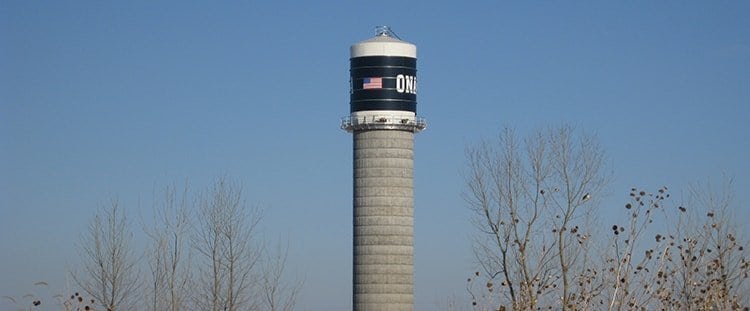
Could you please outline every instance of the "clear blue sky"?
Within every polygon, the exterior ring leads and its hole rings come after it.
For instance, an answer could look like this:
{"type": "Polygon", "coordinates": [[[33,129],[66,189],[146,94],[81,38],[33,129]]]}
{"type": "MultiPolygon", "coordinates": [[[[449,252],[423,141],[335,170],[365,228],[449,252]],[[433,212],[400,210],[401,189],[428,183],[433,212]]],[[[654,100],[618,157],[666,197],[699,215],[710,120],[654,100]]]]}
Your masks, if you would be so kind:
{"type": "Polygon", "coordinates": [[[543,126],[567,123],[597,134],[607,150],[615,177],[603,208],[615,210],[625,200],[629,187],[684,189],[688,182],[734,176],[738,214],[747,220],[750,182],[750,1],[506,2],[439,2],[379,1],[360,5],[350,1],[320,3],[313,1],[210,2],[174,1],[3,1],[0,7],[0,295],[24,295],[33,281],[46,280],[63,289],[65,270],[78,261],[73,246],[98,206],[117,195],[135,222],[151,200],[154,189],[187,179],[197,189],[223,173],[243,182],[248,200],[266,210],[264,234],[290,240],[291,268],[307,277],[299,310],[350,310],[351,268],[351,136],[339,129],[339,118],[348,114],[348,46],[372,36],[374,25],[388,24],[404,39],[419,46],[419,114],[429,120],[429,128],[416,137],[415,182],[416,208],[416,310],[432,310],[452,295],[465,300],[464,282],[474,267],[471,255],[469,214],[461,198],[465,146],[496,133],[504,125],[517,127],[521,133],[543,126]]]}

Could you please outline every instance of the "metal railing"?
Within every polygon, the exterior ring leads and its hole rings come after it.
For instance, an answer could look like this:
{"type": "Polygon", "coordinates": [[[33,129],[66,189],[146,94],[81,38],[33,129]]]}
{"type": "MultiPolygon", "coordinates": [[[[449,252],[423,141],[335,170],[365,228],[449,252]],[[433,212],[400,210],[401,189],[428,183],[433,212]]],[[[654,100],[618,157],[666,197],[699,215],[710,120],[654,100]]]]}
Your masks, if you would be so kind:
{"type": "Polygon", "coordinates": [[[374,115],[372,116],[361,116],[357,117],[351,116],[343,117],[341,123],[341,128],[349,132],[364,130],[376,130],[380,129],[393,130],[401,130],[410,131],[415,133],[424,130],[427,125],[425,118],[415,117],[408,117],[393,115],[374,115]]]}

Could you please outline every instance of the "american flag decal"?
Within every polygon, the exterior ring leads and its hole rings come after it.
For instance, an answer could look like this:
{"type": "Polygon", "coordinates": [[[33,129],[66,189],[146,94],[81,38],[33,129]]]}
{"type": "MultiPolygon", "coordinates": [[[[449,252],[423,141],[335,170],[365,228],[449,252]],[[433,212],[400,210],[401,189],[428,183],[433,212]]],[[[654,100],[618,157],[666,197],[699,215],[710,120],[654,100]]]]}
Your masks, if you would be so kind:
{"type": "Polygon", "coordinates": [[[364,78],[363,81],[363,89],[382,89],[382,78],[380,77],[373,77],[371,78],[364,78]]]}

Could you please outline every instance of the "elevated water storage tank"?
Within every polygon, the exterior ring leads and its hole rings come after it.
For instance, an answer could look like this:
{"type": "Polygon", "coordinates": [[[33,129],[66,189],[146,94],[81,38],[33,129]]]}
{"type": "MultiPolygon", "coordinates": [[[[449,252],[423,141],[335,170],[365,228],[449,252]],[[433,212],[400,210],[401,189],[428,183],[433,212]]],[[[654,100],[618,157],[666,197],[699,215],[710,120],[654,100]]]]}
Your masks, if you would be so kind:
{"type": "Polygon", "coordinates": [[[417,99],[417,92],[416,45],[400,40],[388,27],[377,27],[376,37],[357,43],[351,47],[350,70],[350,112],[354,113],[365,111],[398,111],[416,113],[417,99]]]}

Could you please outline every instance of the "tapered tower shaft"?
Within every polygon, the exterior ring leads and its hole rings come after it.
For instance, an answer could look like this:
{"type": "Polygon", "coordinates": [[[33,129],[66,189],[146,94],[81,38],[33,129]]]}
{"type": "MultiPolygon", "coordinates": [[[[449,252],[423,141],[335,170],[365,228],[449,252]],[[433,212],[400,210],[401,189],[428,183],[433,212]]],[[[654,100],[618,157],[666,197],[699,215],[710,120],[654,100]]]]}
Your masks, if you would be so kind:
{"type": "Polygon", "coordinates": [[[388,130],[367,130],[354,133],[354,305],[354,310],[412,310],[413,300],[413,133],[408,131],[388,130]]]}

